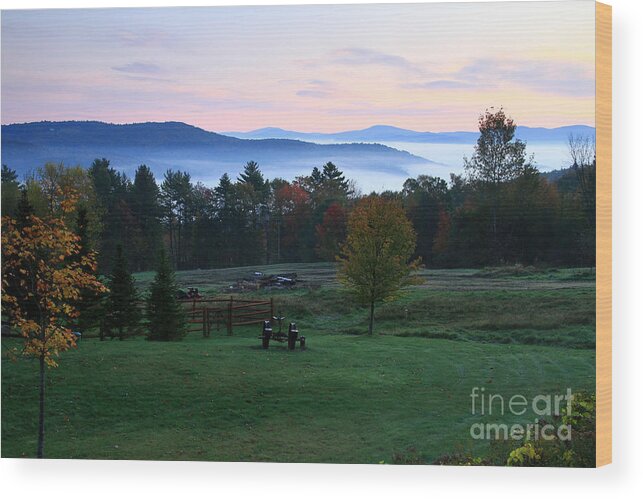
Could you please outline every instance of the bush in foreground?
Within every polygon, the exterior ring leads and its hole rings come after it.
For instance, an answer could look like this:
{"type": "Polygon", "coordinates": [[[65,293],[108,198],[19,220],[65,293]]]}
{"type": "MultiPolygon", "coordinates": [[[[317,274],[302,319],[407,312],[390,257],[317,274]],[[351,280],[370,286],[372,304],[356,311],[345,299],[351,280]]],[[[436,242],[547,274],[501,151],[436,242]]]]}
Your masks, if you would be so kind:
{"type": "MultiPolygon", "coordinates": [[[[484,457],[478,457],[467,454],[453,454],[442,456],[435,460],[432,464],[449,465],[485,465],[531,467],[537,466],[544,467],[595,467],[596,429],[596,400],[595,395],[582,392],[574,394],[570,413],[565,407],[560,416],[553,417],[551,421],[540,421],[541,424],[550,423],[556,426],[560,424],[571,426],[571,440],[562,440],[556,437],[552,440],[532,439],[517,443],[509,441],[492,441],[489,455],[484,457]]],[[[393,462],[397,465],[395,455],[393,462]]]]}

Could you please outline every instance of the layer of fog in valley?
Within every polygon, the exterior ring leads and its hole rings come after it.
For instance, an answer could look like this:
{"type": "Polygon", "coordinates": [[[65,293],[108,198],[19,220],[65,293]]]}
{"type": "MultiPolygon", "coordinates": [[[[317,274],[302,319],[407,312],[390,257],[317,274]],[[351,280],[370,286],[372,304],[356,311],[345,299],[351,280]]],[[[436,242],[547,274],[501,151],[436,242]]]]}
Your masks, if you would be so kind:
{"type": "MultiPolygon", "coordinates": [[[[448,180],[451,173],[464,174],[463,158],[471,156],[474,150],[474,144],[435,144],[400,142],[378,142],[382,144],[429,160],[433,163],[406,164],[402,167],[392,164],[386,168],[379,167],[371,168],[369,164],[377,165],[376,158],[363,158],[358,162],[338,157],[330,157],[344,173],[347,178],[353,180],[362,193],[377,192],[388,190],[400,190],[407,178],[422,175],[436,176],[448,180]]],[[[151,162],[158,176],[165,168],[176,168],[183,169],[191,173],[193,179],[211,186],[217,184],[221,175],[226,172],[234,178],[243,170],[243,163],[238,161],[223,161],[215,157],[206,160],[191,158],[188,154],[180,158],[171,158],[166,155],[155,155],[151,162]]],[[[569,167],[569,154],[567,145],[561,142],[552,143],[536,142],[527,145],[527,155],[533,154],[535,163],[539,170],[543,172],[569,167]]],[[[321,166],[308,159],[300,159],[294,158],[285,160],[281,157],[278,161],[268,158],[250,158],[258,162],[262,171],[267,178],[279,177],[290,180],[299,176],[308,175],[314,166],[321,166]]],[[[338,143],[330,141],[316,141],[316,143],[338,143]]]]}
{"type": "MultiPolygon", "coordinates": [[[[432,144],[414,143],[388,142],[382,144],[398,149],[405,150],[411,153],[447,166],[448,172],[459,174],[463,172],[463,157],[472,155],[474,148],[474,144],[432,144]]],[[[537,143],[527,143],[527,156],[533,154],[535,163],[539,170],[545,172],[570,166],[569,155],[567,144],[561,143],[537,143]]],[[[442,172],[436,172],[438,176],[442,176],[442,172]]]]}
{"type": "MultiPolygon", "coordinates": [[[[451,173],[458,174],[464,174],[464,157],[471,157],[474,150],[474,144],[450,144],[380,141],[378,143],[422,157],[436,163],[431,165],[419,164],[415,167],[410,165],[405,168],[407,175],[401,175],[397,173],[379,173],[371,175],[361,170],[355,171],[353,177],[364,192],[400,189],[407,177],[415,177],[422,174],[436,176],[448,180],[451,173]]],[[[545,172],[570,167],[568,145],[562,142],[534,142],[527,144],[527,153],[528,157],[533,154],[534,163],[541,172],[545,172]]],[[[331,141],[316,141],[316,143],[338,143],[331,141]]],[[[346,168],[347,173],[351,170],[346,168]]]]}

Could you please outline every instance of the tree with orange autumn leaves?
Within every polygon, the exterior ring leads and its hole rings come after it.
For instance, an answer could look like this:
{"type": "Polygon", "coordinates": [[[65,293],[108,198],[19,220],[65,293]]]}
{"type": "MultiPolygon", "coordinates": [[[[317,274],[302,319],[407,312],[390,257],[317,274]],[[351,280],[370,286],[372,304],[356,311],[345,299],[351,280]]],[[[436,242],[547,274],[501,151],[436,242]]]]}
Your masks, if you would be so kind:
{"type": "Polygon", "coordinates": [[[56,367],[58,354],[76,346],[76,338],[69,327],[78,315],[77,305],[84,289],[99,293],[107,291],[94,274],[96,266],[95,253],[81,254],[78,236],[65,225],[64,217],[73,210],[77,198],[74,192],[61,193],[60,215],[41,218],[31,214],[21,221],[8,217],[2,217],[2,297],[3,311],[10,318],[11,326],[19,331],[24,340],[22,354],[39,360],[39,416],[37,457],[44,457],[45,416],[45,376],[47,368],[56,367]]]}
{"type": "Polygon", "coordinates": [[[338,258],[340,281],[351,290],[359,301],[370,307],[369,324],[369,335],[373,334],[375,304],[395,297],[403,286],[413,283],[410,273],[418,267],[420,260],[411,260],[416,246],[416,234],[400,203],[373,195],[361,200],[349,216],[346,242],[342,247],[341,254],[338,258]]]}

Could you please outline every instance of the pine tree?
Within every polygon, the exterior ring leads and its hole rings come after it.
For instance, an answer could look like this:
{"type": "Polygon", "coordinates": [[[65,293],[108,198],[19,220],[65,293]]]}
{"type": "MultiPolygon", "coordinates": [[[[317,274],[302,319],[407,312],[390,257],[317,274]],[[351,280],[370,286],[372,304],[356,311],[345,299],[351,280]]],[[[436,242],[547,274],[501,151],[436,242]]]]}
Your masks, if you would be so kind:
{"type": "Polygon", "coordinates": [[[149,269],[148,265],[155,260],[157,248],[161,246],[163,229],[161,223],[162,210],[160,203],[160,190],[149,167],[141,164],[136,172],[131,195],[131,203],[132,211],[140,230],[140,236],[136,242],[135,260],[132,267],[140,271],[149,269]]]}
{"type": "MultiPolygon", "coordinates": [[[[82,290],[76,304],[78,310],[77,325],[78,329],[82,332],[98,326],[98,318],[100,318],[100,295],[93,289],[86,288],[82,290]]],[[[92,252],[88,231],[89,221],[86,207],[79,207],[77,212],[75,233],[78,237],[78,251],[75,257],[77,262],[81,264],[92,252]]],[[[98,278],[95,271],[91,268],[85,267],[85,272],[93,275],[98,278]]]]}
{"type": "Polygon", "coordinates": [[[239,226],[242,218],[239,213],[238,204],[237,187],[226,172],[220,179],[219,184],[214,190],[216,208],[216,220],[218,227],[218,238],[216,251],[219,266],[232,266],[239,262],[239,255],[235,248],[239,247],[239,226]]]}
{"type": "Polygon", "coordinates": [[[21,190],[20,198],[19,198],[16,210],[16,226],[21,230],[32,223],[29,221],[34,214],[34,209],[29,200],[27,190],[24,186],[21,190]]]}
{"type": "Polygon", "coordinates": [[[191,215],[193,200],[193,187],[189,173],[180,171],[167,170],[161,185],[161,198],[165,221],[169,235],[170,251],[175,267],[181,269],[188,261],[188,249],[186,244],[189,234],[185,234],[187,226],[191,220],[191,215]]]}
{"type": "Polygon", "coordinates": [[[342,171],[337,168],[338,167],[331,162],[327,162],[323,167],[323,176],[326,187],[330,194],[342,198],[346,197],[352,193],[349,183],[345,178],[342,171]]]}
{"type": "Polygon", "coordinates": [[[1,183],[2,187],[1,206],[2,216],[14,216],[20,196],[20,183],[16,171],[9,168],[3,164],[1,170],[1,183]]]}
{"type": "MultiPolygon", "coordinates": [[[[3,287],[2,292],[11,296],[15,296],[18,302],[25,304],[24,308],[26,313],[30,318],[36,315],[36,307],[27,305],[33,302],[28,298],[28,294],[21,283],[25,280],[19,273],[3,273],[3,287]]],[[[23,186],[20,190],[20,195],[16,209],[15,224],[15,228],[22,233],[26,227],[32,226],[34,219],[34,210],[29,200],[27,193],[27,189],[23,186]]],[[[9,269],[17,264],[18,260],[17,256],[8,253],[3,256],[3,262],[9,269]]],[[[12,310],[3,303],[2,312],[7,315],[10,321],[13,319],[12,310]]]]}
{"type": "Polygon", "coordinates": [[[308,184],[309,190],[313,193],[320,188],[324,180],[324,176],[322,172],[318,167],[314,167],[312,171],[310,176],[305,180],[307,180],[306,184],[308,184]]]}
{"type": "Polygon", "coordinates": [[[148,336],[148,340],[167,341],[181,340],[186,333],[185,313],[177,299],[177,288],[175,282],[175,277],[168,258],[164,250],[161,250],[160,254],[158,271],[150,288],[150,294],[147,301],[148,336]]]}
{"type": "Polygon", "coordinates": [[[87,255],[91,249],[88,232],[89,222],[87,214],[87,209],[84,207],[79,207],[77,212],[76,225],[76,233],[79,239],[78,243],[80,247],[79,250],[79,256],[82,257],[87,255]]]}
{"type": "MultiPolygon", "coordinates": [[[[120,340],[137,332],[140,322],[140,313],[137,305],[138,297],[133,278],[128,269],[128,264],[121,245],[117,245],[108,285],[110,292],[106,301],[104,323],[105,331],[113,338],[115,330],[120,340]]],[[[105,336],[102,331],[101,339],[105,336]]]]}
{"type": "Polygon", "coordinates": [[[108,272],[116,254],[116,248],[120,243],[131,254],[135,252],[134,243],[136,239],[132,236],[133,230],[130,214],[131,210],[128,201],[131,184],[130,180],[123,174],[111,167],[109,161],[104,159],[96,159],[88,170],[89,177],[92,181],[93,189],[96,195],[102,228],[100,236],[100,243],[97,248],[99,252],[99,268],[103,274],[108,272]]]}
{"type": "Polygon", "coordinates": [[[238,182],[252,186],[256,193],[261,197],[267,192],[268,185],[257,163],[252,160],[245,165],[244,170],[239,176],[238,182]]]}

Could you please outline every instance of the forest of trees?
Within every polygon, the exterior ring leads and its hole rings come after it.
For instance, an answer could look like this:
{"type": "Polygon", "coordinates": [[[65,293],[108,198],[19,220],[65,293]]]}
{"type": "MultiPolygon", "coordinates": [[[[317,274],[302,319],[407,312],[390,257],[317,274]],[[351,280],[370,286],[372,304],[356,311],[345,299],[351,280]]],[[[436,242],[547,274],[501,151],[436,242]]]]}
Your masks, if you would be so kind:
{"type": "MultiPolygon", "coordinates": [[[[17,216],[22,199],[38,215],[62,215],[89,248],[98,251],[100,273],[108,274],[121,246],[131,271],[145,271],[156,267],[159,248],[165,247],[175,269],[212,268],[290,262],[334,261],[346,234],[347,217],[362,195],[333,162],[312,169],[311,174],[290,180],[265,178],[256,162],[250,160],[236,180],[225,173],[214,188],[193,181],[186,171],[168,170],[159,185],[149,167],[141,164],[132,179],[110,166],[109,159],[96,159],[89,168],[50,163],[41,167],[21,182],[10,166],[2,166],[2,215],[17,216]],[[68,192],[75,192],[78,199],[73,213],[64,213],[63,205],[68,192]]],[[[426,175],[407,179],[401,191],[379,193],[381,197],[399,200],[417,235],[416,257],[429,267],[476,267],[501,264],[593,266],[595,257],[595,156],[591,139],[570,137],[570,168],[555,180],[546,179],[525,155],[525,144],[514,138],[515,124],[501,111],[480,116],[480,137],[470,158],[465,158],[465,175],[451,175],[450,181],[426,175]]]]}

